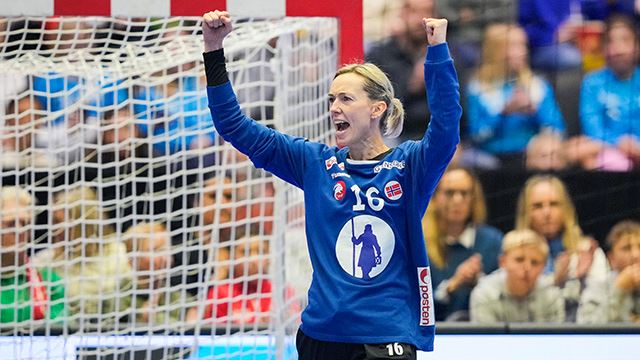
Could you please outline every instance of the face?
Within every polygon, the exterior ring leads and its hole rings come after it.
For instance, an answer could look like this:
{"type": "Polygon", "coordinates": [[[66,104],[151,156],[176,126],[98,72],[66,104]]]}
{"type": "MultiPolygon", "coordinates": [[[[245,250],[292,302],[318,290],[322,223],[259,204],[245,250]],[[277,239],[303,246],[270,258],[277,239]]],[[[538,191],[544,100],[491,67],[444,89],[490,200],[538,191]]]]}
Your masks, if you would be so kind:
{"type": "Polygon", "coordinates": [[[466,223],[469,219],[471,215],[471,209],[473,200],[473,180],[471,176],[464,171],[459,169],[447,172],[442,178],[437,190],[435,199],[440,213],[443,219],[449,223],[462,224],[466,223]]]}
{"type": "Polygon", "coordinates": [[[33,113],[32,101],[28,98],[22,98],[17,103],[16,115],[7,117],[5,124],[5,139],[3,139],[3,147],[17,151],[24,150],[31,147],[32,139],[32,129],[36,119],[33,113]],[[29,126],[30,123],[33,126],[29,126]]]}
{"type": "Polygon", "coordinates": [[[547,239],[551,239],[557,237],[563,231],[564,217],[562,206],[562,200],[558,191],[554,188],[550,182],[543,181],[531,187],[527,206],[530,216],[530,225],[531,229],[542,235],[547,239]]]}
{"type": "Polygon", "coordinates": [[[146,233],[142,234],[137,234],[137,247],[137,251],[130,255],[130,264],[137,274],[137,283],[139,288],[149,288],[152,283],[166,278],[166,270],[170,268],[172,264],[172,258],[169,252],[170,242],[169,236],[165,231],[151,234],[146,233]]]}
{"type": "Polygon", "coordinates": [[[202,208],[203,206],[203,224],[215,224],[216,209],[219,209],[218,213],[219,218],[216,224],[227,225],[231,222],[246,218],[246,206],[239,206],[233,203],[246,199],[246,194],[238,188],[232,183],[230,178],[225,177],[222,183],[218,178],[212,178],[206,181],[204,190],[202,208]],[[219,194],[221,199],[216,199],[219,194]],[[234,215],[234,208],[235,210],[235,218],[234,215]],[[221,190],[218,189],[222,186],[221,190]]]}
{"type": "Polygon", "coordinates": [[[135,127],[133,115],[128,108],[123,108],[116,111],[114,117],[108,120],[109,125],[111,125],[103,134],[103,140],[104,144],[114,144],[118,149],[120,158],[126,158],[130,156],[134,145],[132,140],[138,136],[136,127],[135,127]]]}
{"type": "Polygon", "coordinates": [[[510,72],[515,73],[520,71],[526,67],[528,63],[528,49],[527,40],[525,32],[520,29],[514,28],[510,28],[508,35],[508,45],[506,49],[506,59],[508,68],[510,72]]]}
{"type": "Polygon", "coordinates": [[[637,233],[624,234],[615,242],[609,254],[609,260],[612,268],[617,271],[621,271],[628,266],[635,264],[640,264],[640,232],[635,232],[637,233]]]}
{"type": "Polygon", "coordinates": [[[561,170],[565,168],[567,164],[564,154],[562,140],[558,138],[553,138],[549,137],[547,138],[538,139],[535,145],[527,148],[526,159],[526,163],[527,169],[536,170],[561,170]]]}
{"type": "Polygon", "coordinates": [[[346,146],[355,147],[364,146],[369,140],[375,136],[380,136],[379,125],[379,120],[374,120],[373,116],[378,113],[374,110],[375,102],[371,101],[363,88],[364,79],[359,75],[352,73],[346,73],[335,78],[331,86],[329,96],[331,119],[336,129],[336,141],[338,146],[342,148],[346,146]]]}
{"type": "Polygon", "coordinates": [[[405,0],[405,4],[402,10],[402,21],[406,28],[406,34],[410,41],[417,44],[424,43],[426,39],[426,35],[424,30],[422,27],[422,18],[430,18],[434,16],[434,9],[435,5],[433,0],[405,0]]]}
{"type": "Polygon", "coordinates": [[[268,272],[269,262],[268,256],[269,253],[268,242],[260,239],[250,239],[252,240],[242,242],[235,246],[235,258],[236,263],[234,267],[234,277],[248,276],[260,274],[265,274],[268,272]]]}
{"type": "Polygon", "coordinates": [[[546,258],[544,254],[534,245],[527,245],[513,249],[500,256],[500,265],[505,271],[507,275],[507,289],[510,294],[515,297],[520,298],[527,296],[534,287],[538,278],[544,269],[546,258]]]}
{"type": "Polygon", "coordinates": [[[11,266],[16,266],[24,264],[26,256],[26,247],[30,240],[30,231],[29,226],[31,223],[31,215],[28,209],[20,204],[14,199],[6,199],[3,204],[1,221],[0,226],[0,238],[1,248],[0,246],[1,259],[0,268],[11,266]]]}
{"type": "Polygon", "coordinates": [[[615,73],[622,74],[626,74],[632,71],[635,67],[638,54],[637,41],[634,33],[627,27],[622,25],[618,25],[611,28],[607,35],[605,51],[608,65],[615,73]]]}

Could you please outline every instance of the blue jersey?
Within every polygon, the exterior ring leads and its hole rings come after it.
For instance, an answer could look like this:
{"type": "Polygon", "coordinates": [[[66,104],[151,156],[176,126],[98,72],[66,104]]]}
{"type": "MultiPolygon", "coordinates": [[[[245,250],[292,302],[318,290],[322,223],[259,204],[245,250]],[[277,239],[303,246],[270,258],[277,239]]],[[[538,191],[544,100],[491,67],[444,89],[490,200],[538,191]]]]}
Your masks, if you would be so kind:
{"type": "Polygon", "coordinates": [[[399,342],[414,344],[418,349],[432,351],[435,328],[430,273],[421,226],[421,220],[433,191],[452,156],[459,139],[459,121],[461,114],[457,76],[446,44],[428,48],[425,66],[425,76],[432,112],[431,121],[423,140],[405,142],[377,161],[356,161],[348,159],[348,148],[341,149],[289,136],[263,126],[243,115],[229,83],[208,88],[209,103],[214,123],[221,136],[251,158],[255,165],[304,190],[307,240],[314,273],[308,296],[308,304],[302,315],[302,331],[310,337],[324,341],[358,343],[376,343],[399,342]]]}

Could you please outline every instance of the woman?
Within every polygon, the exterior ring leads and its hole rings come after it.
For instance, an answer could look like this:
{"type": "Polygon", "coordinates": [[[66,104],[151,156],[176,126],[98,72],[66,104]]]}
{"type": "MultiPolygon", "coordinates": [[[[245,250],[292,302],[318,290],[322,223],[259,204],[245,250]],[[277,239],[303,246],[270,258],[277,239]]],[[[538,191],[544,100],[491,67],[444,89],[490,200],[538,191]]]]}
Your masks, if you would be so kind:
{"type": "Polygon", "coordinates": [[[620,15],[616,15],[607,20],[604,36],[604,50],[607,66],[600,70],[587,74],[582,82],[580,98],[580,122],[584,133],[588,138],[597,142],[599,146],[594,168],[617,170],[629,170],[629,161],[640,165],[640,128],[638,119],[640,115],[640,68],[638,64],[640,53],[640,41],[636,24],[630,18],[620,15]],[[621,155],[623,159],[616,159],[615,154],[621,155]],[[615,166],[614,161],[618,162],[621,166],[615,166]]]}
{"type": "Polygon", "coordinates": [[[389,80],[374,64],[350,64],[337,71],[329,92],[330,116],[336,130],[336,146],[332,147],[285,135],[261,125],[242,115],[224,68],[223,38],[233,29],[228,12],[215,11],[204,15],[205,66],[207,70],[209,105],[218,133],[240,151],[248,155],[254,163],[305,191],[306,233],[314,274],[308,295],[309,303],[303,313],[297,344],[300,359],[382,358],[415,359],[415,349],[432,351],[435,327],[428,263],[420,221],[438,181],[452,156],[459,139],[459,121],[461,114],[457,77],[445,42],[447,21],[443,19],[422,19],[429,44],[425,65],[425,75],[432,113],[430,125],[423,140],[406,142],[391,150],[384,144],[383,136],[397,137],[402,130],[403,106],[395,96],[389,80]],[[380,262],[368,274],[369,280],[356,264],[357,253],[362,248],[351,240],[362,234],[369,223],[380,247],[380,262]]]}
{"type": "Polygon", "coordinates": [[[574,321],[581,292],[585,286],[594,281],[604,281],[607,275],[607,262],[605,254],[598,246],[596,241],[583,235],[578,223],[575,208],[570,198],[565,185],[559,178],[551,175],[536,175],[527,180],[520,194],[518,201],[516,219],[516,229],[532,229],[541,235],[547,240],[550,250],[545,271],[549,280],[562,289],[566,304],[566,321],[574,321]]]}
{"type": "Polygon", "coordinates": [[[422,223],[430,262],[432,266],[432,282],[435,289],[436,311],[436,320],[465,320],[468,314],[470,293],[481,275],[490,273],[498,268],[498,257],[501,251],[502,232],[485,224],[486,212],[483,190],[478,178],[468,170],[463,168],[450,168],[443,176],[430,203],[422,223]]]}
{"type": "Polygon", "coordinates": [[[485,33],[482,54],[482,62],[476,74],[469,84],[467,116],[469,124],[469,133],[475,146],[498,157],[508,166],[522,167],[522,156],[529,140],[545,127],[561,133],[565,130],[564,121],[557,104],[551,86],[542,78],[532,73],[528,61],[527,35],[518,25],[495,24],[488,27],[485,33]]]}

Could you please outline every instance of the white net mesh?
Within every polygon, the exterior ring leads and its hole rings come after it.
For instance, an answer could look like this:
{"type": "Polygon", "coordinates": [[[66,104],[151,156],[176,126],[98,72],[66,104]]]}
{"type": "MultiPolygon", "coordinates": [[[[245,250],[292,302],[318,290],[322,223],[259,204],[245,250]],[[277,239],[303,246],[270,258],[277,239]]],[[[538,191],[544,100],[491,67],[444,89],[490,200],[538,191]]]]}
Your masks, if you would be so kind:
{"type": "MultiPolygon", "coordinates": [[[[246,158],[216,136],[207,106],[199,18],[140,18],[70,17],[48,18],[0,18],[0,81],[1,177],[0,208],[2,240],[0,330],[0,352],[16,359],[175,358],[246,359],[289,358],[292,350],[289,336],[297,327],[311,275],[304,242],[302,196],[299,191],[254,168],[246,158]]],[[[225,44],[228,70],[244,111],[255,119],[284,132],[323,142],[331,142],[325,95],[337,64],[337,21],[324,18],[286,18],[282,19],[239,19],[225,44]]]]}

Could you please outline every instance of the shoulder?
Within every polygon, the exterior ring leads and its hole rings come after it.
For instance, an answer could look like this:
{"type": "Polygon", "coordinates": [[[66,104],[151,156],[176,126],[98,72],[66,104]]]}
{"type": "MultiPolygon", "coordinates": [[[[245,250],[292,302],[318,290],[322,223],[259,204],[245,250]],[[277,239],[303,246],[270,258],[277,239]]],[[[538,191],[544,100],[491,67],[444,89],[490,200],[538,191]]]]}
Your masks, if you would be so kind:
{"type": "Polygon", "coordinates": [[[472,291],[472,297],[477,301],[495,301],[499,300],[500,296],[504,287],[504,284],[506,279],[504,271],[498,269],[490,274],[483,277],[479,279],[478,283],[472,291]]]}
{"type": "Polygon", "coordinates": [[[481,224],[476,226],[476,238],[481,238],[479,237],[486,238],[490,241],[494,241],[500,243],[503,236],[503,233],[498,229],[492,226],[485,224],[481,224]]]}
{"type": "Polygon", "coordinates": [[[610,77],[611,73],[608,68],[604,68],[599,70],[593,71],[585,75],[582,81],[582,86],[598,86],[603,85],[606,81],[606,79],[610,77]]]}
{"type": "Polygon", "coordinates": [[[50,268],[46,267],[42,268],[40,268],[37,270],[40,275],[44,281],[52,282],[53,283],[62,282],[62,278],[57,274],[57,272],[50,268]]]}

